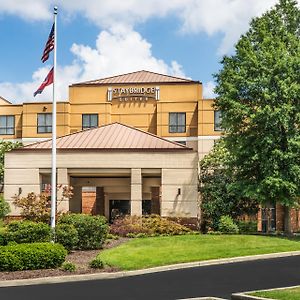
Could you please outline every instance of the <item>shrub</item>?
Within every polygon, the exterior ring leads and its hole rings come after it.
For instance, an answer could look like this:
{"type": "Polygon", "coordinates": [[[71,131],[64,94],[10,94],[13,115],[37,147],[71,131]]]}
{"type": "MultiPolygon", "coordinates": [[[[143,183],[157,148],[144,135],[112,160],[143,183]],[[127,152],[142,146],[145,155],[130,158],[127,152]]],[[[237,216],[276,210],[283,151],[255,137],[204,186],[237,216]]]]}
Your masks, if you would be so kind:
{"type": "Polygon", "coordinates": [[[169,219],[163,218],[158,215],[151,215],[147,216],[124,216],[126,217],[116,219],[110,227],[110,233],[120,235],[118,236],[137,237],[151,236],[162,235],[178,235],[188,233],[192,231],[190,229],[169,219]]]}
{"type": "Polygon", "coordinates": [[[119,236],[117,235],[113,235],[115,234],[108,233],[107,235],[107,239],[114,240],[118,240],[119,238],[119,236]]]}
{"type": "Polygon", "coordinates": [[[98,257],[97,257],[91,261],[89,265],[91,268],[98,269],[102,269],[104,266],[104,264],[102,260],[98,257]]]}
{"type": "Polygon", "coordinates": [[[6,232],[6,228],[0,228],[0,246],[3,246],[7,244],[6,232]]]}
{"type": "Polygon", "coordinates": [[[255,221],[238,221],[237,224],[240,233],[256,233],[257,231],[257,222],[255,221]]]}
{"type": "Polygon", "coordinates": [[[10,211],[10,209],[9,204],[5,201],[3,196],[1,194],[0,197],[0,220],[4,218],[10,211]]]}
{"type": "Polygon", "coordinates": [[[75,272],[76,270],[76,265],[70,262],[64,262],[61,267],[61,270],[69,272],[75,272]]]}
{"type": "Polygon", "coordinates": [[[21,244],[2,246],[0,248],[0,271],[32,270],[37,269],[57,268],[64,262],[67,252],[62,245],[58,244],[48,243],[34,243],[32,244],[21,244]]]}
{"type": "Polygon", "coordinates": [[[63,224],[58,224],[55,229],[55,234],[56,242],[61,244],[69,251],[70,251],[75,248],[79,240],[78,237],[78,233],[74,225],[72,224],[65,224],[61,223],[63,224]]]}
{"type": "MultiPolygon", "coordinates": [[[[51,190],[47,190],[39,194],[35,194],[34,192],[28,193],[26,197],[15,196],[14,199],[13,204],[21,210],[21,215],[27,220],[42,222],[48,223],[50,218],[51,208],[51,196],[50,198],[51,190]]],[[[57,200],[57,209],[60,204],[63,200],[69,200],[72,198],[73,192],[72,193],[73,188],[67,185],[60,185],[56,187],[59,192],[60,189],[62,197],[57,200]]],[[[61,215],[59,208],[57,211],[57,216],[61,215]]]]}
{"type": "Polygon", "coordinates": [[[12,241],[19,243],[26,243],[45,242],[49,242],[51,238],[51,231],[50,226],[41,222],[38,223],[30,221],[15,221],[8,224],[6,233],[5,234],[7,242],[12,241]]]}
{"type": "Polygon", "coordinates": [[[108,227],[107,222],[105,218],[101,216],[94,216],[83,214],[64,214],[59,220],[59,224],[69,224],[73,225],[76,229],[78,233],[78,242],[75,248],[82,250],[93,249],[97,249],[101,248],[106,238],[108,231],[108,227]]]}
{"type": "Polygon", "coordinates": [[[222,216],[219,221],[218,228],[220,232],[225,233],[233,233],[235,234],[239,232],[238,226],[234,223],[232,218],[229,216],[222,216]]]}

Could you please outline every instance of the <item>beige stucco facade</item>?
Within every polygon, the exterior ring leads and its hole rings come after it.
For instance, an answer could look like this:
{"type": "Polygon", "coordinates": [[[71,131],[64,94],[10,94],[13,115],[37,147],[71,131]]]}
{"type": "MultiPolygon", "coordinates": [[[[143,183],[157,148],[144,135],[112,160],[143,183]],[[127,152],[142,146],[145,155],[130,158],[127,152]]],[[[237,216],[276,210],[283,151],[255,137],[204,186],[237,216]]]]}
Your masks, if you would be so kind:
{"type": "MultiPolygon", "coordinates": [[[[111,200],[125,200],[130,201],[130,214],[135,215],[142,215],[142,200],[152,200],[152,188],[159,188],[160,215],[169,217],[196,218],[198,213],[197,204],[197,165],[198,157],[195,151],[154,153],[148,152],[121,152],[66,151],[58,153],[57,162],[58,185],[72,185],[74,189],[74,197],[69,201],[60,201],[58,196],[58,210],[67,211],[81,212],[81,191],[83,187],[102,187],[104,191],[104,215],[109,218],[110,211],[109,206],[111,200]]],[[[6,200],[11,206],[11,216],[20,214],[12,203],[14,195],[26,196],[30,192],[41,193],[43,178],[49,177],[51,155],[49,151],[14,151],[6,154],[5,161],[5,177],[4,195],[6,200]]]]}

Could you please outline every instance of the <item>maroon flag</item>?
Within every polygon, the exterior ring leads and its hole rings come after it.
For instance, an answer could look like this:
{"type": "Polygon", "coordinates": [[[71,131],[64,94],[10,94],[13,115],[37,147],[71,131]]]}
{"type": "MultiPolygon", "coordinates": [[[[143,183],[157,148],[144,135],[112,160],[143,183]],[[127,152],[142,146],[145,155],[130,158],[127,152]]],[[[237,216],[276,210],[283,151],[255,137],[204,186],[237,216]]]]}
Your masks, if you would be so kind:
{"type": "Polygon", "coordinates": [[[54,24],[53,24],[47,41],[45,47],[43,54],[41,59],[43,63],[48,60],[49,56],[49,54],[54,48],[54,24]]]}
{"type": "Polygon", "coordinates": [[[46,86],[47,86],[53,83],[53,66],[52,69],[51,69],[41,85],[40,86],[36,91],[34,94],[34,98],[37,94],[41,94],[46,86]]]}

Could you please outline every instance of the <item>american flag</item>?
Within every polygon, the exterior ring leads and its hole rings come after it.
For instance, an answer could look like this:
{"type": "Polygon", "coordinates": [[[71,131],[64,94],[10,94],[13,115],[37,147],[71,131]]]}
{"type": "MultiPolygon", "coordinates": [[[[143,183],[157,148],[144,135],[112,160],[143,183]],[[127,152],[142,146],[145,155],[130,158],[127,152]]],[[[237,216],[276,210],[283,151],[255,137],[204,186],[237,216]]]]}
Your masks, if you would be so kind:
{"type": "Polygon", "coordinates": [[[41,85],[40,86],[35,92],[34,94],[34,98],[37,94],[41,94],[46,86],[47,86],[53,83],[53,73],[54,69],[52,66],[52,69],[51,69],[41,85]]]}
{"type": "Polygon", "coordinates": [[[47,41],[45,47],[43,54],[41,59],[43,63],[48,60],[49,56],[49,54],[54,48],[54,24],[53,24],[47,41]]]}

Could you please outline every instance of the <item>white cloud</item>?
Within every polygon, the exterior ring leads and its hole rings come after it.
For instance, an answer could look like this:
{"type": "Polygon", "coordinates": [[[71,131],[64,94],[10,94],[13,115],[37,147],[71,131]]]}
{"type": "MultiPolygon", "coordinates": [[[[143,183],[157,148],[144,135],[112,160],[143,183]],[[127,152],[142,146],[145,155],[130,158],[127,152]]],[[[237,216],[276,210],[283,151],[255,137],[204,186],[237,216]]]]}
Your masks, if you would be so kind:
{"type": "Polygon", "coordinates": [[[184,10],[181,16],[183,24],[182,30],[186,33],[195,33],[204,32],[210,35],[218,33],[223,33],[224,37],[219,48],[219,54],[225,54],[229,52],[234,44],[238,40],[239,36],[247,30],[251,18],[260,15],[276,3],[276,0],[246,0],[213,0],[207,1],[191,0],[188,6],[184,10]]]}
{"type": "MultiPolygon", "coordinates": [[[[163,18],[171,15],[178,18],[180,31],[184,34],[195,34],[203,32],[209,35],[224,34],[219,49],[219,54],[225,54],[231,51],[233,45],[241,34],[247,30],[249,20],[253,17],[259,15],[276,3],[276,0],[174,0],[170,1],[154,0],[141,1],[137,0],[128,0],[124,1],[116,0],[103,1],[93,0],[58,0],[57,3],[63,17],[76,17],[76,14],[82,14],[89,20],[98,26],[101,26],[102,30],[97,38],[96,47],[74,43],[71,49],[75,59],[72,64],[60,67],[58,71],[58,95],[60,99],[67,99],[68,84],[75,82],[143,69],[179,76],[184,76],[183,67],[176,61],[167,62],[153,56],[150,43],[146,40],[134,29],[139,23],[144,22],[152,18],[163,18]]],[[[54,0],[0,0],[0,15],[7,14],[15,15],[30,21],[51,20],[54,0]]],[[[32,75],[32,81],[17,84],[13,84],[8,82],[0,83],[0,95],[12,101],[19,101],[33,100],[32,93],[43,80],[47,73],[48,68],[40,68],[32,75]]],[[[214,83],[208,81],[205,86],[205,95],[211,97],[214,83]]],[[[42,100],[49,99],[51,92],[51,88],[47,87],[42,95],[36,96],[42,100]]]]}
{"type": "Polygon", "coordinates": [[[214,90],[216,86],[214,82],[212,81],[208,81],[210,82],[203,83],[203,98],[207,99],[211,99],[216,97],[216,93],[215,95],[214,90]]]}
{"type": "Polygon", "coordinates": [[[6,14],[15,15],[27,20],[35,21],[40,20],[48,20],[51,18],[51,14],[49,10],[49,1],[41,0],[1,0],[0,3],[0,14],[6,14]]]}
{"type": "MultiPolygon", "coordinates": [[[[77,82],[99,78],[143,69],[152,71],[181,77],[185,77],[182,67],[178,62],[174,61],[168,64],[164,61],[153,56],[151,49],[151,44],[144,39],[140,34],[129,27],[124,27],[116,26],[108,30],[101,31],[98,36],[95,49],[85,45],[72,44],[71,50],[75,58],[72,64],[58,68],[57,75],[57,93],[58,99],[64,100],[68,99],[68,85],[77,82]]],[[[32,81],[18,84],[4,83],[0,83],[0,95],[14,102],[33,101],[41,101],[50,100],[52,91],[51,87],[46,87],[43,93],[33,98],[33,93],[43,81],[50,68],[44,67],[37,70],[32,77],[32,81]]]]}
{"type": "MultiPolygon", "coordinates": [[[[56,1],[62,14],[66,18],[72,16],[76,17],[76,14],[81,14],[98,26],[107,29],[116,24],[121,24],[127,26],[134,26],[139,23],[144,22],[152,18],[162,18],[171,15],[176,16],[180,21],[179,28],[183,34],[190,33],[194,34],[201,32],[211,35],[218,33],[224,34],[219,49],[219,54],[224,54],[229,52],[240,35],[246,31],[251,18],[261,14],[275,4],[279,0],[188,0],[171,0],[173,1],[151,0],[144,1],[136,0],[128,0],[124,1],[116,0],[103,1],[93,0],[59,0],[56,1]]],[[[46,20],[51,18],[51,12],[54,0],[1,0],[0,5],[0,12],[12,14],[31,20],[46,20]]]]}

